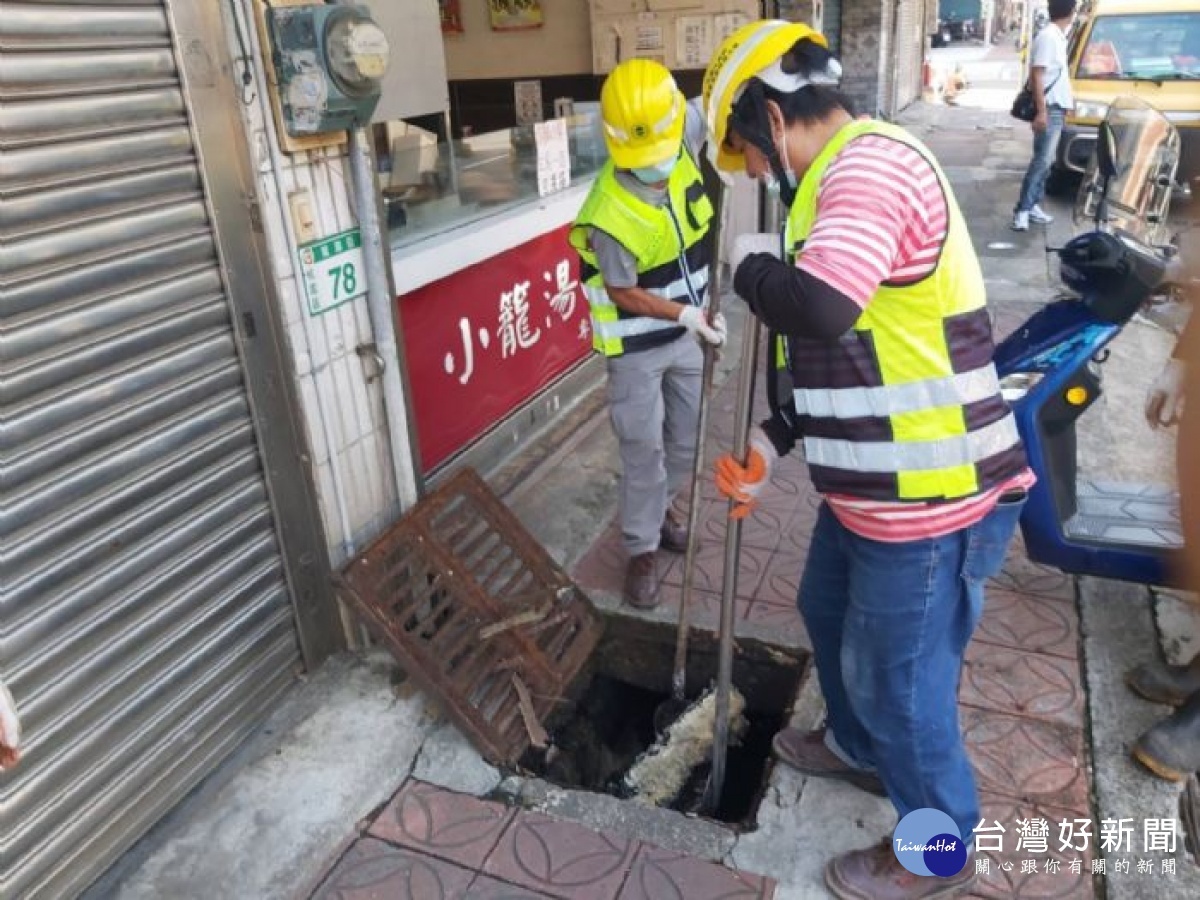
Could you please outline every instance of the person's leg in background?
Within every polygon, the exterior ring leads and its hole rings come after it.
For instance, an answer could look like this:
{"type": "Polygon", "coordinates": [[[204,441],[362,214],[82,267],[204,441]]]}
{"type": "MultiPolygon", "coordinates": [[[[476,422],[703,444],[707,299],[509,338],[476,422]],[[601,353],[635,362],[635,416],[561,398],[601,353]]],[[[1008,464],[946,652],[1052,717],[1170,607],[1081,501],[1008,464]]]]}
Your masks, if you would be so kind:
{"type": "Polygon", "coordinates": [[[670,344],[672,354],[663,375],[662,388],[664,407],[663,432],[667,486],[666,511],[661,524],[661,548],[676,553],[685,553],[688,536],[685,520],[675,517],[671,511],[672,503],[691,478],[694,466],[700,405],[702,399],[704,352],[696,340],[686,335],[670,344]]]}
{"type": "Polygon", "coordinates": [[[1047,179],[1055,157],[1065,120],[1065,111],[1057,107],[1048,109],[1047,126],[1042,132],[1033,132],[1033,147],[1032,156],[1023,179],[1018,203],[1014,211],[1013,229],[1026,230],[1030,222],[1045,224],[1053,220],[1041,210],[1040,204],[1044,196],[1047,179]]]}
{"type": "Polygon", "coordinates": [[[669,345],[614,357],[608,361],[609,413],[618,442],[621,461],[620,518],[623,544],[629,558],[624,587],[626,600],[637,608],[651,608],[657,604],[657,573],[654,556],[660,541],[660,531],[667,500],[667,479],[664,458],[663,435],[664,408],[662,382],[670,351],[669,345]]]}

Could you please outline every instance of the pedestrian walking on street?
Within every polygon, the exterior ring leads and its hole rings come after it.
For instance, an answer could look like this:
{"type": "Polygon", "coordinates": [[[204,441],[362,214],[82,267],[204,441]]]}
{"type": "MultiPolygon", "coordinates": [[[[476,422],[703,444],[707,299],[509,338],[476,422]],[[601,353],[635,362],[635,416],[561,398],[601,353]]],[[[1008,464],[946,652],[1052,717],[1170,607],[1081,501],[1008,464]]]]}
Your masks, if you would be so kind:
{"type": "Polygon", "coordinates": [[[706,312],[711,250],[707,239],[714,208],[704,188],[698,160],[707,133],[699,106],[687,103],[667,68],[651,60],[631,59],[615,67],[602,86],[601,105],[605,140],[610,155],[570,231],[570,241],[582,258],[582,278],[590,306],[595,349],[606,356],[610,419],[618,440],[621,461],[620,516],[624,547],[630,557],[623,590],[628,603],[640,609],[658,605],[655,551],[686,552],[687,529],[671,512],[671,502],[692,474],[704,363],[699,340],[718,347],[725,341],[726,325],[719,315],[710,324],[706,312]]]}
{"type": "Polygon", "coordinates": [[[1011,227],[1017,231],[1027,231],[1030,223],[1046,225],[1053,221],[1053,217],[1044,211],[1040,204],[1044,197],[1046,184],[1057,150],[1067,112],[1075,107],[1068,72],[1067,33],[1075,16],[1076,0],[1049,0],[1048,11],[1051,21],[1034,39],[1030,61],[1029,87],[1037,111],[1031,124],[1033,135],[1032,156],[1023,180],[1011,227]]]}
{"type": "MultiPolygon", "coordinates": [[[[959,724],[957,694],[964,652],[982,612],[985,581],[1000,569],[1033,478],[1011,413],[999,390],[982,272],[949,183],[926,148],[898,126],[855,116],[852,103],[833,86],[841,73],[822,36],[801,24],[762,20],[740,28],[720,47],[704,78],[704,106],[720,170],[744,170],[780,196],[789,213],[779,259],[779,236],[747,235],[734,242],[734,290],[769,329],[768,398],[771,416],[753,431],[745,466],[727,454],[717,462],[717,488],[737,503],[733,515],[745,515],[767,485],[778,460],[802,441],[811,479],[823,498],[798,594],[827,708],[826,727],[810,733],[787,728],[775,737],[778,758],[807,775],[838,778],[889,798],[901,817],[923,808],[939,809],[955,823],[968,853],[981,816],[978,793],[959,724]]],[[[972,859],[945,879],[913,874],[886,840],[874,848],[846,853],[827,864],[825,884],[841,898],[947,897],[967,893],[976,876],[972,859]]]]}

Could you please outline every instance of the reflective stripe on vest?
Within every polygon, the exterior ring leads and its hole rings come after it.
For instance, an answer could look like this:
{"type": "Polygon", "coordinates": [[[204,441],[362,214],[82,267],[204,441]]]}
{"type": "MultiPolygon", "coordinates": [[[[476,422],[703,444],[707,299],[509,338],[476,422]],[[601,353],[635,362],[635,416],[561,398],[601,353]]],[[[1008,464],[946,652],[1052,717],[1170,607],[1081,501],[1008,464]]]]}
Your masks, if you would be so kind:
{"type": "Polygon", "coordinates": [[[1026,465],[1015,421],[1000,393],[992,358],[992,338],[983,277],[962,217],[943,173],[923,147],[899,128],[870,120],[857,120],[844,126],[817,156],[801,182],[787,222],[785,244],[793,258],[812,230],[822,177],[841,150],[852,141],[867,134],[895,141],[920,153],[935,172],[948,208],[947,234],[932,273],[913,283],[880,285],[851,330],[835,343],[789,337],[788,366],[792,376],[792,399],[798,416],[796,424],[817,491],[884,500],[938,501],[970,496],[1017,474],[1026,465]]]}
{"type": "MultiPolygon", "coordinates": [[[[591,307],[593,318],[592,325],[596,339],[606,341],[662,331],[676,330],[680,327],[677,322],[649,317],[637,316],[622,318],[618,316],[618,308],[612,302],[605,288],[586,284],[583,289],[591,307]]],[[[652,292],[666,299],[685,304],[689,303],[691,294],[686,280],[682,276],[674,282],[652,292]]],[[[708,285],[710,267],[706,266],[692,275],[692,288],[701,295],[708,285]]]]}
{"type": "Polygon", "coordinates": [[[569,239],[583,260],[583,286],[591,310],[594,348],[609,357],[671,341],[684,332],[676,321],[631,315],[614,304],[608,294],[589,243],[589,229],[602,230],[628,250],[636,260],[639,287],[674,303],[705,305],[709,275],[709,249],[706,238],[714,209],[704,191],[700,171],[688,152],[684,149],[668,180],[668,202],[656,208],[633,195],[618,182],[610,160],[601,171],[570,232],[569,239]]]}
{"type": "MultiPolygon", "coordinates": [[[[689,291],[688,283],[682,276],[664,287],[651,290],[650,292],[666,299],[682,303],[690,302],[691,291],[689,291]]],[[[590,303],[596,306],[616,306],[612,302],[603,286],[598,286],[584,284],[584,291],[590,303]]],[[[691,284],[693,290],[702,295],[707,287],[709,278],[709,268],[706,264],[704,267],[692,273],[691,284]]]]}
{"type": "Polygon", "coordinates": [[[806,461],[809,465],[873,473],[884,473],[956,468],[972,465],[1010,449],[1020,440],[1014,417],[1009,415],[985,427],[960,435],[932,441],[912,442],[868,442],[808,437],[804,438],[806,461]]]}
{"type": "Polygon", "coordinates": [[[998,393],[1000,388],[994,366],[989,365],[975,370],[934,379],[885,386],[809,389],[794,389],[794,404],[798,415],[841,418],[882,417],[929,408],[964,405],[987,399],[998,393]]]}

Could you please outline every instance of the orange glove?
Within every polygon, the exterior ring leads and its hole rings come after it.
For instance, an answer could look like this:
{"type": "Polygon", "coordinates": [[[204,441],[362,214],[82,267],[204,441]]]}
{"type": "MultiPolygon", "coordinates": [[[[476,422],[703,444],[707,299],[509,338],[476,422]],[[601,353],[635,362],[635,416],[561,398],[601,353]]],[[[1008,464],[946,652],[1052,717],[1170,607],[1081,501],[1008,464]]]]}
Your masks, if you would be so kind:
{"type": "Polygon", "coordinates": [[[755,427],[750,434],[746,465],[742,465],[730,454],[721,455],[715,463],[715,483],[719,492],[737,504],[729,515],[733,519],[743,519],[752,511],[757,497],[770,481],[774,465],[778,458],[775,448],[760,428],[755,427]]]}

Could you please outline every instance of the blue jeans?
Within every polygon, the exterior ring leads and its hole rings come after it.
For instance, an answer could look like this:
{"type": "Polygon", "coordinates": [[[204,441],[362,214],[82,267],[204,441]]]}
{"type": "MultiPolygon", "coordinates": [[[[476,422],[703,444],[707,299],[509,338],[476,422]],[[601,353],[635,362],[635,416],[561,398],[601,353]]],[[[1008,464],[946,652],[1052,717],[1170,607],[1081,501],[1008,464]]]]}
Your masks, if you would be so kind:
{"type": "Polygon", "coordinates": [[[1066,111],[1060,107],[1054,106],[1047,109],[1047,127],[1043,132],[1033,132],[1033,155],[1023,179],[1019,201],[1015,212],[1028,212],[1043,199],[1048,175],[1054,160],[1060,137],[1063,130],[1066,111]]]}
{"type": "Polygon", "coordinates": [[[937,808],[952,817],[966,841],[981,818],[976,783],[962,738],[957,701],[964,651],[983,611],[985,581],[1000,570],[1025,500],[1001,504],[977,524],[940,538],[892,544],[865,539],[845,528],[825,504],[819,512],[797,600],[813,646],[817,674],[826,702],[835,751],[852,765],[877,771],[900,818],[917,808],[937,808]]]}

